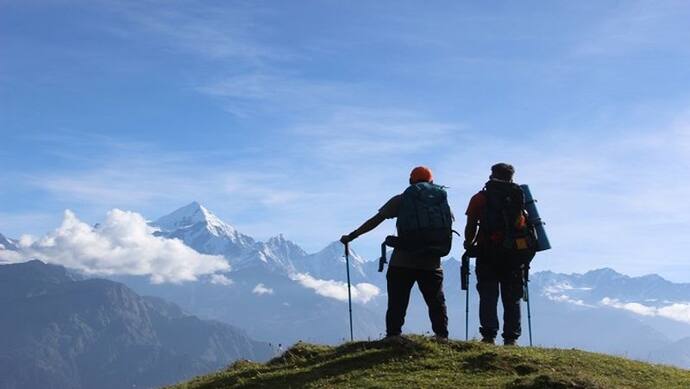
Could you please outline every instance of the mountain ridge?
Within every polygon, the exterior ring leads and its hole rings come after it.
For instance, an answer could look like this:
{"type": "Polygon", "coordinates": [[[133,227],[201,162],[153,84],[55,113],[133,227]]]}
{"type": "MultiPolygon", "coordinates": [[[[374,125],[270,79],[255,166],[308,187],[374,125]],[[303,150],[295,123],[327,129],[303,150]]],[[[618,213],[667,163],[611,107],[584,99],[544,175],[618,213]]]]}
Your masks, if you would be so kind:
{"type": "Polygon", "coordinates": [[[183,313],[181,309],[173,304],[156,299],[140,296],[123,284],[105,279],[74,279],[64,267],[31,261],[19,264],[0,265],[0,347],[2,351],[0,367],[0,388],[92,388],[151,387],[173,382],[207,371],[217,369],[238,358],[269,359],[274,351],[270,345],[249,339],[243,331],[219,322],[206,321],[183,313]]]}

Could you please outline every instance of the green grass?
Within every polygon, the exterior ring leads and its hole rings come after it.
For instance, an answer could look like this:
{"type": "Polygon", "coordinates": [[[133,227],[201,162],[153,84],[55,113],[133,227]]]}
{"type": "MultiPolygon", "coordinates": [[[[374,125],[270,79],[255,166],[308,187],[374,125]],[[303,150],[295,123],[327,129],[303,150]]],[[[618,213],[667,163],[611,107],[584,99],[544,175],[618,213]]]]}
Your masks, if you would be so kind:
{"type": "Polygon", "coordinates": [[[380,341],[347,343],[337,347],[298,343],[281,355],[265,364],[243,361],[238,361],[225,370],[172,387],[177,389],[210,388],[435,388],[441,387],[471,388],[690,388],[690,371],[665,366],[649,364],[612,356],[572,350],[493,346],[475,342],[451,341],[443,344],[420,336],[413,336],[401,344],[391,344],[380,341]]]}

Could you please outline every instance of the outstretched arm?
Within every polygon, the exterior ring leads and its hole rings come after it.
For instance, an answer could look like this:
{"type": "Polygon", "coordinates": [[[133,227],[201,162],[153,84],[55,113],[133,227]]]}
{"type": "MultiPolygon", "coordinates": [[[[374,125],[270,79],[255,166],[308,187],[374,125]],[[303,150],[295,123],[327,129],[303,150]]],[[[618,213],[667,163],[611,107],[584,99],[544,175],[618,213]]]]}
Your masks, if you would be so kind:
{"type": "Polygon", "coordinates": [[[345,245],[359,236],[364,234],[372,230],[382,223],[386,219],[381,213],[377,213],[377,214],[369,219],[365,222],[358,228],[349,234],[342,236],[340,241],[345,245]]]}

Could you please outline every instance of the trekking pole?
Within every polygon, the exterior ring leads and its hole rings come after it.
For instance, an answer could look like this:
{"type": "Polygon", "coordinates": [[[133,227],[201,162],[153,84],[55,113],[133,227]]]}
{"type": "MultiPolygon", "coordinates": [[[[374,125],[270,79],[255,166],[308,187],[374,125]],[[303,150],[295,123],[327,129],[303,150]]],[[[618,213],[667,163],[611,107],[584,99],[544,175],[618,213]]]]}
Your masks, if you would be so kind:
{"type": "Polygon", "coordinates": [[[348,294],[349,315],[350,333],[351,341],[353,341],[353,334],[352,315],[352,311],[351,288],[350,278],[349,263],[349,245],[348,243],[345,244],[345,248],[346,266],[347,272],[348,294]]]}
{"type": "Polygon", "coordinates": [[[468,334],[469,320],[468,322],[469,314],[469,283],[470,271],[469,266],[470,258],[467,252],[462,256],[461,269],[461,290],[465,290],[466,294],[465,325],[465,336],[466,342],[468,339],[468,334]]]}
{"type": "MultiPolygon", "coordinates": [[[[465,323],[465,337],[466,341],[468,341],[468,337],[469,317],[469,286],[466,291],[466,307],[465,314],[466,312],[465,323]]],[[[468,279],[469,277],[469,271],[468,273],[468,279]]]]}
{"type": "Polygon", "coordinates": [[[532,335],[531,314],[530,304],[529,291],[529,285],[528,287],[529,279],[529,265],[523,272],[525,285],[524,288],[524,299],[527,303],[528,323],[529,337],[530,347],[534,346],[533,345],[532,335]]]}

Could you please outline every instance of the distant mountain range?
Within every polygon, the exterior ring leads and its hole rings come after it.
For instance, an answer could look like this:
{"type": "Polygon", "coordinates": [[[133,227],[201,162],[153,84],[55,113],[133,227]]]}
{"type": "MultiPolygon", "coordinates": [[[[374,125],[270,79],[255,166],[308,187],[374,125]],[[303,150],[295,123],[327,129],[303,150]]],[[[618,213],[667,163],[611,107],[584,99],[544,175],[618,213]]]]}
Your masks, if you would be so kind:
{"type": "Polygon", "coordinates": [[[0,388],[35,389],[52,388],[150,388],[172,383],[221,368],[240,358],[263,361],[273,356],[276,351],[269,344],[252,340],[242,331],[227,324],[204,320],[185,314],[175,305],[156,298],[139,296],[123,284],[103,279],[81,279],[60,266],[50,265],[34,260],[21,264],[0,265],[0,379],[0,388]]]}
{"type": "MultiPolygon", "coordinates": [[[[270,272],[284,274],[297,273],[309,273],[317,278],[332,279],[340,276],[344,267],[343,248],[340,243],[334,242],[317,254],[308,254],[296,244],[288,240],[282,234],[272,238],[265,242],[261,242],[239,232],[233,227],[227,224],[197,202],[192,203],[156,220],[151,225],[159,229],[158,235],[168,238],[177,238],[201,253],[225,256],[235,272],[247,269],[261,268],[270,272]]],[[[353,252],[351,256],[353,275],[359,279],[365,278],[363,259],[353,252]]]]}
{"type": "MultiPolygon", "coordinates": [[[[200,204],[194,202],[150,224],[159,229],[158,236],[178,239],[203,254],[223,255],[231,266],[222,283],[209,280],[180,284],[151,284],[146,277],[120,276],[110,278],[126,284],[140,294],[160,297],[178,304],[187,312],[244,328],[252,338],[288,345],[298,340],[332,343],[342,341],[349,335],[343,248],[339,242],[333,242],[318,253],[309,254],[281,234],[264,242],[243,234],[220,219],[200,204]]],[[[690,349],[685,347],[690,340],[690,284],[672,283],[656,275],[629,277],[608,269],[601,269],[582,274],[534,273],[530,285],[534,340],[537,345],[585,349],[671,364],[690,368],[690,349]]],[[[361,339],[379,337],[383,334],[386,303],[386,283],[384,273],[378,273],[376,261],[367,261],[352,251],[351,272],[353,287],[355,336],[361,339]]],[[[464,336],[464,294],[459,289],[459,262],[451,258],[444,261],[445,289],[449,313],[451,337],[464,336]]],[[[426,308],[419,293],[413,293],[404,329],[408,332],[424,333],[430,330],[426,308]]],[[[478,336],[476,289],[470,288],[470,335],[478,336]]],[[[522,343],[528,343],[527,320],[524,316],[522,343]]]]}
{"type": "MultiPolygon", "coordinates": [[[[313,283],[335,279],[345,268],[341,243],[333,243],[317,254],[308,254],[296,244],[279,235],[264,242],[259,241],[240,233],[233,227],[225,223],[201,205],[194,202],[150,223],[160,229],[158,236],[180,239],[192,248],[204,254],[223,255],[231,265],[232,271],[226,275],[233,281],[231,285],[206,282],[154,285],[142,277],[123,276],[113,278],[130,286],[142,294],[158,296],[177,303],[190,312],[205,317],[230,323],[246,330],[250,336],[280,344],[290,344],[300,340],[331,343],[343,340],[347,330],[348,320],[342,301],[320,295],[294,279],[299,275],[308,274],[314,278],[313,283]]],[[[366,330],[369,336],[377,336],[382,332],[378,325],[379,315],[365,305],[355,313],[354,321],[358,327],[366,330]]],[[[353,252],[351,258],[353,282],[363,282],[365,277],[364,260],[353,252]]],[[[344,286],[335,285],[336,292],[344,286]]]]}

